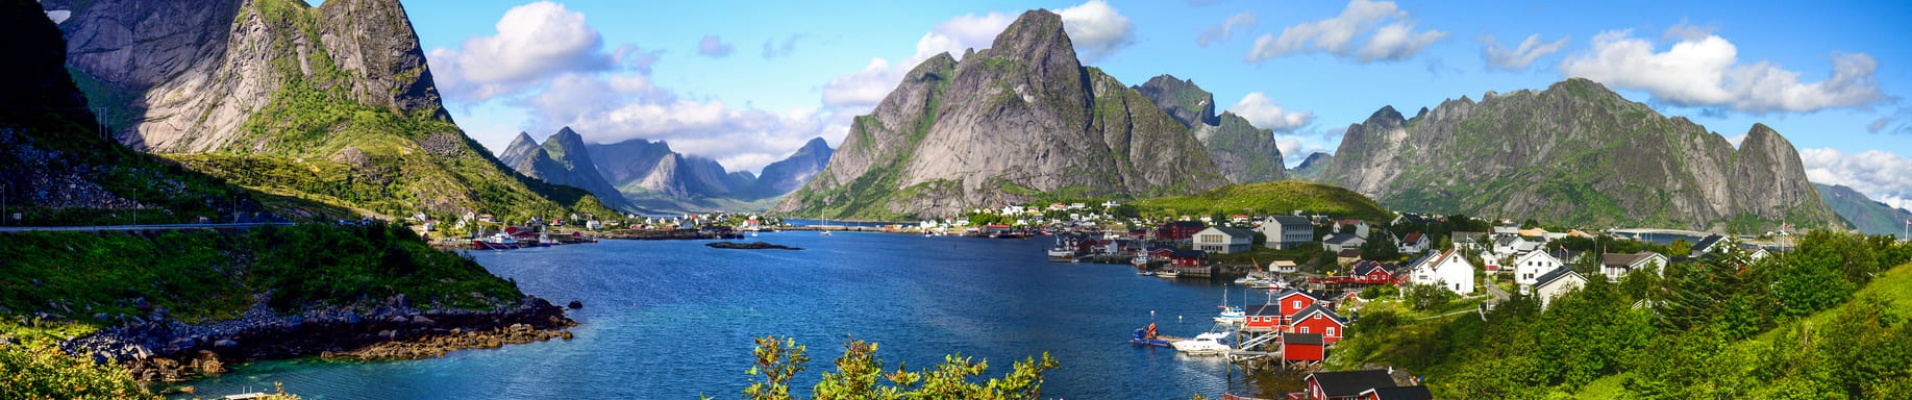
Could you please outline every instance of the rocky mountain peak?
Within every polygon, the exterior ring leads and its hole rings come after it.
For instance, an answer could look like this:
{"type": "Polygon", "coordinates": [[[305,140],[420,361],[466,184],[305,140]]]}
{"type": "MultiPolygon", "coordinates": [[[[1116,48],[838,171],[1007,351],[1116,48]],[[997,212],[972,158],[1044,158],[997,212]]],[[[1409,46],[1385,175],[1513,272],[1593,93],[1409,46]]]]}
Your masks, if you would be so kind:
{"type": "Polygon", "coordinates": [[[1152,78],[1135,88],[1179,122],[1192,129],[1199,125],[1220,125],[1219,120],[1216,115],[1213,95],[1199,87],[1191,80],[1182,80],[1168,74],[1163,74],[1152,78]]]}
{"type": "Polygon", "coordinates": [[[525,132],[521,131],[507,147],[497,155],[499,159],[505,166],[515,166],[532,152],[539,149],[539,145],[525,132]]]}
{"type": "Polygon", "coordinates": [[[1010,58],[1042,64],[1046,61],[1066,61],[1075,65],[1077,61],[1072,42],[1065,32],[1063,23],[1059,15],[1045,9],[1026,11],[995,38],[989,51],[989,56],[1001,58],[1010,58]]]}

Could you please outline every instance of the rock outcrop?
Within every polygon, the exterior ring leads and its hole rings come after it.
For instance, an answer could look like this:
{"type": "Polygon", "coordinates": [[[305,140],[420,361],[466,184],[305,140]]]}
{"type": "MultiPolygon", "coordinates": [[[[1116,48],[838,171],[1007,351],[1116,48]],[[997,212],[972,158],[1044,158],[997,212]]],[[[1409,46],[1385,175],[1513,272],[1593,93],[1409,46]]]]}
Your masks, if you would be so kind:
{"type": "Polygon", "coordinates": [[[968,209],[1031,201],[1041,192],[1085,196],[1150,196],[1191,193],[1226,184],[1194,135],[1143,95],[1098,69],[1081,66],[1058,14],[1042,9],[1024,13],[995,39],[990,49],[966,52],[960,62],[948,53],[933,56],[914,67],[871,114],[859,117],[825,169],[772,210],[790,215],[827,215],[832,218],[884,219],[954,215],[968,209]]]}
{"type": "Polygon", "coordinates": [[[1290,177],[1297,179],[1310,180],[1318,178],[1326,169],[1333,158],[1333,155],[1323,152],[1316,152],[1311,154],[1300,164],[1295,168],[1288,171],[1290,177]]]}
{"type": "Polygon", "coordinates": [[[1544,91],[1488,92],[1479,103],[1467,98],[1448,100],[1409,119],[1387,106],[1361,123],[1351,125],[1322,180],[1359,191],[1396,210],[1455,213],[1537,220],[1570,225],[1603,226],[1630,225],[1755,232],[1776,228],[1783,222],[1806,227],[1833,227],[1837,220],[1805,177],[1795,147],[1765,125],[1755,125],[1738,150],[1722,136],[1681,117],[1665,118],[1644,104],[1628,101],[1594,81],[1576,78],[1554,84],[1544,91]]]}
{"type": "Polygon", "coordinates": [[[808,142],[794,153],[784,159],[765,166],[755,181],[754,191],[760,197],[776,197],[795,191],[824,169],[833,155],[833,151],[821,137],[808,142]]]}
{"type": "Polygon", "coordinates": [[[1286,175],[1282,155],[1274,139],[1272,130],[1256,128],[1244,118],[1230,112],[1215,115],[1213,95],[1188,80],[1180,80],[1171,75],[1159,75],[1134,88],[1195,134],[1219,172],[1234,183],[1243,184],[1285,179],[1286,175]]]}

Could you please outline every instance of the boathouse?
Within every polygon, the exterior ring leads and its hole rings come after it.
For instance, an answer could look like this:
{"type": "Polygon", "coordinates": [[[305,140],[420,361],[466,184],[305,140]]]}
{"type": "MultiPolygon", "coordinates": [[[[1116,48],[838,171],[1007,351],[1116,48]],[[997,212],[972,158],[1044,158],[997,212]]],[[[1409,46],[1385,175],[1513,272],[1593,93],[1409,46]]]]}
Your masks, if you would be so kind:
{"type": "Polygon", "coordinates": [[[1283,361],[1292,362],[1320,362],[1324,360],[1324,344],[1322,335],[1318,334],[1290,333],[1282,333],[1281,336],[1283,361]]]}
{"type": "Polygon", "coordinates": [[[1359,399],[1363,393],[1372,389],[1394,388],[1398,386],[1386,370],[1366,370],[1362,371],[1328,372],[1313,373],[1306,377],[1307,388],[1306,399],[1315,400],[1352,400],[1359,399]]]}
{"type": "Polygon", "coordinates": [[[1320,304],[1316,304],[1290,315],[1288,332],[1321,334],[1323,342],[1328,345],[1335,344],[1345,333],[1346,321],[1339,316],[1331,309],[1320,304]]]}

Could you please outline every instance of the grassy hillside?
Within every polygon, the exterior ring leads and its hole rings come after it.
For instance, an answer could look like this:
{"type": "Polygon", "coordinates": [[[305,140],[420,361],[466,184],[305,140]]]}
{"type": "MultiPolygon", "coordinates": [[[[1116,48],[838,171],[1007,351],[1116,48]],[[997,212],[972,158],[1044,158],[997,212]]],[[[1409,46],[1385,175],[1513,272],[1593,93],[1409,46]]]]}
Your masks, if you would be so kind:
{"type": "Polygon", "coordinates": [[[343,304],[404,294],[413,304],[478,309],[515,302],[524,296],[513,283],[489,274],[483,267],[460,255],[434,250],[407,229],[383,226],[337,226],[313,224],[239,231],[196,230],[137,233],[36,232],[5,235],[10,246],[0,246],[0,259],[8,260],[8,274],[0,274],[0,307],[8,322],[0,324],[0,332],[29,340],[41,334],[82,335],[94,327],[116,324],[120,317],[147,317],[157,310],[188,322],[235,318],[252,305],[256,295],[271,293],[271,306],[283,310],[318,304],[343,304]],[[44,312],[60,323],[21,325],[12,317],[44,312]]]}
{"type": "Polygon", "coordinates": [[[1146,215],[1199,215],[1248,213],[1286,214],[1298,210],[1311,213],[1322,213],[1339,218],[1354,218],[1383,223],[1392,219],[1392,213],[1381,207],[1373,200],[1352,191],[1331,185],[1289,180],[1226,186],[1197,195],[1161,197],[1136,201],[1135,205],[1146,215]]]}

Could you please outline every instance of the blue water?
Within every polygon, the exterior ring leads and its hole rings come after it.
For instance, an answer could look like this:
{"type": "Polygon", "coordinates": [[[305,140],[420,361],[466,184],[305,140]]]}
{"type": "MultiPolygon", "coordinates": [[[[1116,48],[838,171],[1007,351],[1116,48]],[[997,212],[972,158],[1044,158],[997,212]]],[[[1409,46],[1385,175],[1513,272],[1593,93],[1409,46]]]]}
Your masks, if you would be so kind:
{"type": "Polygon", "coordinates": [[[498,275],[515,279],[524,291],[560,304],[581,299],[586,308],[573,311],[576,339],[457,352],[439,359],[382,362],[274,361],[240,365],[237,373],[190,383],[204,396],[270,389],[275,381],[308,399],[629,398],[643,399],[736,398],[753,377],[743,374],[751,362],[752,338],[765,335],[790,336],[809,346],[812,361],[796,386],[807,390],[841,352],[840,342],[848,336],[880,343],[879,356],[893,370],[900,361],[917,370],[935,365],[951,352],[989,360],[990,370],[984,377],[1001,376],[1017,360],[1049,351],[1063,366],[1047,374],[1044,397],[1106,399],[1215,397],[1227,390],[1244,392],[1239,372],[1218,359],[1181,357],[1170,350],[1136,347],[1126,342],[1132,330],[1153,321],[1168,335],[1193,336],[1209,327],[1225,286],[1138,276],[1128,266],[1046,263],[1043,240],[998,240],[860,233],[785,232],[752,238],[809,250],[789,252],[709,249],[700,241],[606,241],[596,244],[473,254],[477,261],[498,275]]]}

